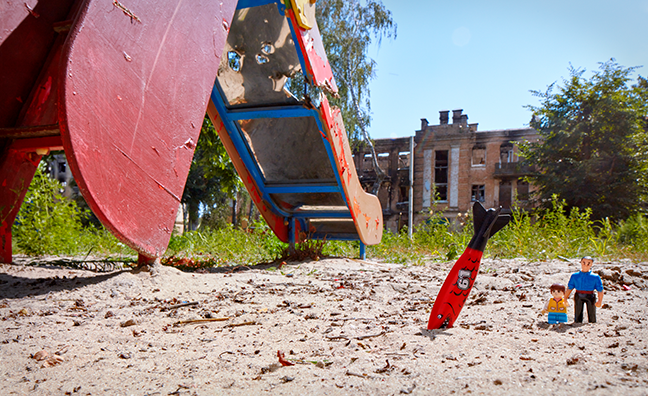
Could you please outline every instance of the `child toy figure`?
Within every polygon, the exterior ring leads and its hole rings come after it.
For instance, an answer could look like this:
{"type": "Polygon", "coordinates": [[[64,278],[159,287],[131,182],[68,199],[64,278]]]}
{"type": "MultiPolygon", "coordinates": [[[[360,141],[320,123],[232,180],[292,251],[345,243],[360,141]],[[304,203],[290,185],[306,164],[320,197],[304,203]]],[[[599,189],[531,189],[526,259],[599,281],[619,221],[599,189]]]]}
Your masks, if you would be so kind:
{"type": "Polygon", "coordinates": [[[601,278],[597,275],[591,273],[591,269],[593,265],[594,260],[591,256],[586,256],[581,259],[581,271],[571,275],[566,292],[565,299],[568,299],[572,291],[575,290],[574,300],[575,310],[575,323],[582,323],[583,319],[583,305],[587,306],[588,319],[589,323],[596,323],[596,307],[601,307],[603,298],[603,290],[601,278]],[[598,297],[597,299],[593,291],[597,292],[598,297]]]}
{"type": "Polygon", "coordinates": [[[565,286],[561,284],[554,284],[550,287],[550,291],[553,297],[547,303],[542,311],[543,314],[548,312],[548,324],[557,324],[566,323],[568,320],[567,311],[568,301],[565,297],[565,286]]]}

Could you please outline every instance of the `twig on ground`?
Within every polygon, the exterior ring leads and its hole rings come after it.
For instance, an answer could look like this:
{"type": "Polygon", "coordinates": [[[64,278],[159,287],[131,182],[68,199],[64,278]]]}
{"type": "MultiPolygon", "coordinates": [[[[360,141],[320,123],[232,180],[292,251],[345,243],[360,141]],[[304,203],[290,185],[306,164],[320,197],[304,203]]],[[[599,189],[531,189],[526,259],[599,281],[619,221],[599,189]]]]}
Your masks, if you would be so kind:
{"type": "Polygon", "coordinates": [[[367,335],[352,337],[347,336],[343,335],[335,336],[330,336],[326,335],[325,337],[329,340],[335,340],[342,339],[351,340],[349,339],[363,340],[367,339],[381,336],[387,334],[387,331],[383,331],[377,334],[367,335]]]}
{"type": "Polygon", "coordinates": [[[195,301],[197,302],[187,302],[170,306],[166,308],[166,309],[170,310],[188,306],[192,306],[199,305],[199,302],[195,301]]]}
{"type": "Polygon", "coordinates": [[[221,353],[217,356],[221,359],[222,359],[222,355],[225,354],[236,354],[233,352],[229,351],[225,351],[221,353]]]}
{"type": "Polygon", "coordinates": [[[225,327],[236,327],[250,325],[254,325],[261,324],[255,321],[247,321],[249,322],[238,323],[234,323],[226,325],[225,327]]]}
{"type": "Polygon", "coordinates": [[[347,370],[345,374],[349,376],[354,376],[362,378],[373,378],[375,377],[365,374],[360,374],[352,372],[347,370]]]}
{"type": "Polygon", "coordinates": [[[233,267],[228,271],[225,273],[229,274],[234,273],[237,269],[244,268],[249,270],[250,268],[249,266],[243,265],[240,265],[233,267]]]}
{"type": "Polygon", "coordinates": [[[326,338],[329,340],[334,340],[343,339],[347,340],[350,338],[346,336],[328,336],[327,334],[326,338]]]}
{"type": "Polygon", "coordinates": [[[180,321],[174,323],[174,326],[197,323],[209,322],[226,321],[232,319],[229,317],[224,317],[222,318],[213,318],[199,319],[180,321]]]}
{"type": "Polygon", "coordinates": [[[377,334],[360,336],[354,338],[356,339],[359,340],[362,340],[377,337],[384,335],[388,332],[385,331],[383,331],[377,334]]]}

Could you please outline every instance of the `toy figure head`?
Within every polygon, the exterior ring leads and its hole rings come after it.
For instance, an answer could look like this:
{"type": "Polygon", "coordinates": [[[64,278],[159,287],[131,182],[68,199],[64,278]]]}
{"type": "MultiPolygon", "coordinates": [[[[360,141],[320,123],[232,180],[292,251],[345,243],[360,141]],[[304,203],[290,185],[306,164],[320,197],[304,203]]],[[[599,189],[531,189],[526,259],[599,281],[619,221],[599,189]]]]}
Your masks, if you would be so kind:
{"type": "Polygon", "coordinates": [[[564,285],[560,284],[554,284],[550,287],[550,291],[554,299],[561,299],[564,297],[565,293],[566,290],[564,285]]]}
{"type": "Polygon", "coordinates": [[[590,272],[593,265],[594,260],[592,257],[588,256],[584,256],[581,260],[581,271],[584,272],[590,272]]]}

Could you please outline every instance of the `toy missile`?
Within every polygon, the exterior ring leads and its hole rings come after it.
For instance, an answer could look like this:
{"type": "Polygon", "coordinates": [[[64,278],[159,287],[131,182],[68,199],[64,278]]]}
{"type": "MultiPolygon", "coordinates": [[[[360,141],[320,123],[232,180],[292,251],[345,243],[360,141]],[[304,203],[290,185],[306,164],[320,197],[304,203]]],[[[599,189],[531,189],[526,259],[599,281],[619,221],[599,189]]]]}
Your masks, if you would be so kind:
{"type": "Polygon", "coordinates": [[[446,279],[434,303],[428,324],[427,329],[448,328],[452,326],[464,305],[476,279],[486,243],[491,236],[508,224],[510,216],[500,214],[501,208],[487,210],[477,201],[473,206],[474,228],[475,232],[467,248],[455,264],[446,279]]]}

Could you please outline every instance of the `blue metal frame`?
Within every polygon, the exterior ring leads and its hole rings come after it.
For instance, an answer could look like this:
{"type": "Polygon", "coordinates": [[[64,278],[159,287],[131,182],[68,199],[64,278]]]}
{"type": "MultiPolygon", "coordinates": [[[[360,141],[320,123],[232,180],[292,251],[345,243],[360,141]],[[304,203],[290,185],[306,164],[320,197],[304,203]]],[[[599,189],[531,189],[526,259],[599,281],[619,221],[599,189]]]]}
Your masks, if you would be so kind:
{"type": "Polygon", "coordinates": [[[319,184],[314,185],[285,185],[280,186],[266,185],[265,190],[270,194],[295,193],[334,193],[339,192],[339,186],[335,185],[319,184]]]}
{"type": "MultiPolygon", "coordinates": [[[[350,208],[346,211],[301,211],[297,209],[289,212],[279,206],[271,199],[270,194],[295,193],[340,193],[344,202],[347,202],[346,195],[343,189],[332,147],[326,136],[320,113],[316,110],[300,105],[272,106],[243,108],[239,107],[228,108],[227,100],[217,80],[212,90],[211,99],[220,115],[228,134],[242,161],[254,180],[262,198],[274,213],[285,218],[288,222],[289,230],[289,244],[294,245],[296,236],[295,231],[296,221],[304,231],[308,229],[307,219],[313,218],[348,219],[352,218],[350,208]],[[247,141],[244,136],[238,121],[242,120],[274,118],[298,118],[301,117],[312,117],[316,122],[335,177],[335,184],[325,182],[302,184],[296,184],[268,185],[247,141]]],[[[274,3],[278,6],[280,14],[284,17],[286,7],[280,2],[276,0],[239,0],[237,9],[260,6],[274,3]]],[[[350,234],[340,234],[333,236],[316,233],[312,237],[320,238],[346,240],[359,240],[350,234]]],[[[295,48],[303,71],[307,72],[304,55],[296,44],[295,48]]],[[[294,42],[298,43],[297,33],[291,23],[291,33],[294,42]]],[[[361,243],[361,252],[365,245],[361,243]]]]}
{"type": "Polygon", "coordinates": [[[276,4],[278,8],[281,15],[284,16],[286,8],[285,5],[278,0],[239,0],[237,5],[237,9],[249,8],[252,7],[261,6],[269,4],[276,4]]]}

